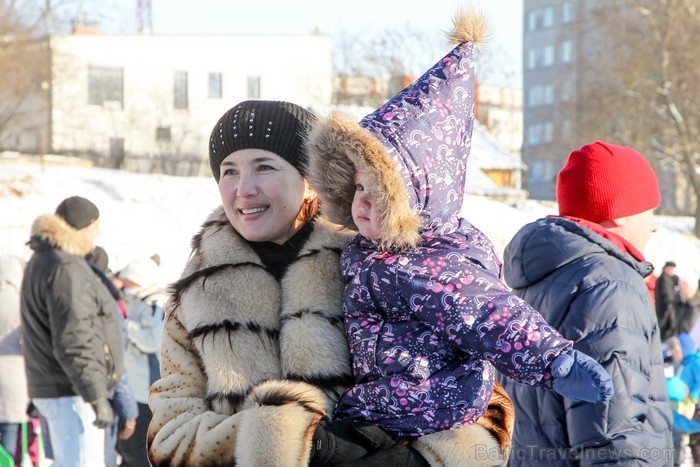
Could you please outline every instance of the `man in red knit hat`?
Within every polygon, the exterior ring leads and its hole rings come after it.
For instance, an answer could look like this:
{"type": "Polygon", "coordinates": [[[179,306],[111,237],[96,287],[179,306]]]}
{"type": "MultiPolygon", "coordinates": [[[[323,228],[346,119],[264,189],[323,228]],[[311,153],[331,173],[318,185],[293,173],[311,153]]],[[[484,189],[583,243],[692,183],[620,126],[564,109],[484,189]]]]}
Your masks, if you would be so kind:
{"type": "Polygon", "coordinates": [[[605,403],[572,403],[551,392],[516,384],[504,377],[501,382],[515,404],[516,420],[510,465],[553,465],[617,463],[673,464],[672,417],[666,392],[660,336],[655,311],[643,278],[653,272],[653,266],[643,258],[643,250],[656,227],[653,211],[660,203],[658,181],[648,161],[633,148],[597,141],[573,151],[557,178],[558,215],[540,219],[523,227],[504,250],[504,272],[506,281],[515,293],[541,312],[545,319],[565,337],[574,341],[574,347],[596,359],[612,375],[615,396],[605,403]]]}

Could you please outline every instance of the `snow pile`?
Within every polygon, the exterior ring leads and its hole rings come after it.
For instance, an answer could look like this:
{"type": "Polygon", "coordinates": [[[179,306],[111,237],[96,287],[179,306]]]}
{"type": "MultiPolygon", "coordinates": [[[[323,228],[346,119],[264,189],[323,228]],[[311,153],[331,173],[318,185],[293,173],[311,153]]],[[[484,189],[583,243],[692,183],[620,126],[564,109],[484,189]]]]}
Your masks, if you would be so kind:
{"type": "MultiPolygon", "coordinates": [[[[118,270],[133,259],[147,257],[155,253],[161,256],[164,279],[170,283],[178,278],[190,252],[190,239],[210,212],[220,204],[217,186],[212,178],[188,178],[159,175],[146,175],[105,169],[48,165],[2,164],[0,159],[0,253],[13,253],[28,258],[31,252],[24,244],[28,239],[31,224],[38,215],[52,212],[62,199],[74,195],[84,196],[94,202],[101,211],[101,234],[96,241],[109,253],[111,269],[118,270]]],[[[528,200],[512,206],[480,196],[466,195],[463,209],[464,216],[488,235],[501,253],[515,232],[528,222],[557,212],[555,204],[528,200]]],[[[700,241],[692,236],[692,218],[658,217],[659,231],[653,235],[645,254],[657,266],[657,273],[664,261],[673,260],[678,263],[677,273],[694,287],[700,274],[700,241]]]]}

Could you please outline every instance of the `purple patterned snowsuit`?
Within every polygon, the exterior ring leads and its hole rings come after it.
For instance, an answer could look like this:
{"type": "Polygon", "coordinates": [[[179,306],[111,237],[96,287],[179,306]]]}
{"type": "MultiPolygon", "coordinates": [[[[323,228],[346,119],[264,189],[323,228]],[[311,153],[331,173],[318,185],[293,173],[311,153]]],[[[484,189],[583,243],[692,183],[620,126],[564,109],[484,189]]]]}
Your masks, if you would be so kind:
{"type": "Polygon", "coordinates": [[[341,265],[345,281],[345,326],[351,350],[356,385],[345,392],[336,406],[335,417],[366,420],[399,437],[413,437],[474,423],[486,409],[494,388],[495,369],[523,384],[551,387],[550,364],[558,355],[570,349],[573,345],[543,320],[539,313],[509,291],[501,280],[501,265],[489,239],[464,219],[458,217],[462,202],[473,119],[473,59],[461,44],[412,85],[359,123],[379,140],[392,159],[408,193],[409,203],[423,218],[422,245],[403,251],[382,251],[375,242],[358,235],[342,254],[341,265]]]}

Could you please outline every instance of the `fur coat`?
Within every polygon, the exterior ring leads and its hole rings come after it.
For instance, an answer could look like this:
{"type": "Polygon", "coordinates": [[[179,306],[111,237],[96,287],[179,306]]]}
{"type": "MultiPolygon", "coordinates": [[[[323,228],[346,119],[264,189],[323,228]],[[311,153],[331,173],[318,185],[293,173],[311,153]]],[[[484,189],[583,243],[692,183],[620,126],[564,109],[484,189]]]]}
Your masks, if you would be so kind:
{"type": "Polygon", "coordinates": [[[166,306],[166,318],[161,350],[161,379],[152,386],[149,404],[153,413],[148,437],[150,461],[155,465],[306,465],[312,436],[320,417],[330,411],[339,393],[348,384],[350,373],[347,345],[343,335],[340,302],[342,287],[338,269],[339,253],[349,237],[338,227],[319,219],[295,262],[291,264],[279,282],[266,270],[257,254],[233,229],[220,207],[213,213],[193,240],[193,253],[180,279],[173,287],[173,295],[166,306]]]}
{"type": "MultiPolygon", "coordinates": [[[[232,465],[307,466],[315,426],[324,414],[330,415],[340,394],[352,383],[349,354],[342,323],[342,283],[339,266],[339,254],[352,235],[335,225],[319,219],[295,262],[291,264],[279,282],[265,270],[259,257],[232,228],[220,207],[209,217],[193,240],[193,253],[166,307],[166,318],[161,351],[161,379],[152,386],[149,404],[154,415],[148,433],[149,459],[154,466],[185,466],[232,465]]],[[[467,459],[484,458],[483,453],[499,449],[510,440],[507,427],[512,426],[511,405],[505,393],[496,391],[487,412],[474,427],[426,436],[419,450],[433,466],[457,465],[467,459]]]]}

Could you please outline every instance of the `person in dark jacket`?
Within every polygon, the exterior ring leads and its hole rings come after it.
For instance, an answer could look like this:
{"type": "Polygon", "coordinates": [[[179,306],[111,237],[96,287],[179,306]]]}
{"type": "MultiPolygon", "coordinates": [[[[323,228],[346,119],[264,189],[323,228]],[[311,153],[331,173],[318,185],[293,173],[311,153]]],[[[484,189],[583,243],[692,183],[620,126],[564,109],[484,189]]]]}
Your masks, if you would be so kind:
{"type": "MultiPolygon", "coordinates": [[[[117,465],[117,442],[122,439],[127,440],[133,436],[138,415],[138,407],[134,392],[127,377],[126,367],[121,377],[117,382],[110,404],[114,415],[114,423],[105,430],[105,467],[112,467],[117,465]]],[[[122,333],[122,350],[126,349],[128,341],[127,337],[128,331],[125,319],[121,310],[126,308],[120,291],[108,276],[113,274],[109,268],[109,257],[106,251],[100,246],[95,246],[92,252],[88,253],[85,258],[93,271],[109,291],[114,300],[114,311],[118,317],[122,333]]]]}
{"type": "Polygon", "coordinates": [[[676,263],[672,261],[668,261],[664,265],[661,273],[657,279],[654,291],[655,295],[655,307],[661,333],[661,339],[664,341],[672,336],[676,335],[680,332],[681,318],[680,313],[681,303],[679,278],[675,273],[676,263]]]}
{"type": "Polygon", "coordinates": [[[650,165],[641,154],[631,148],[598,141],[573,151],[558,176],[557,187],[559,215],[540,219],[523,227],[506,247],[504,254],[505,279],[514,292],[540,311],[546,320],[564,336],[574,341],[574,347],[598,360],[613,377],[615,396],[606,403],[572,403],[551,392],[517,385],[503,378],[504,384],[516,407],[516,423],[510,465],[565,465],[586,465],[609,462],[630,465],[656,465],[673,464],[673,450],[671,438],[672,418],[666,390],[659,328],[644,279],[654,268],[641,254],[650,236],[657,229],[652,212],[661,202],[657,179],[650,165]]]}
{"type": "Polygon", "coordinates": [[[94,248],[94,239],[99,232],[99,211],[92,201],[75,196],[62,200],[54,214],[40,215],[32,225],[29,245],[34,252],[26,268],[22,284],[21,303],[22,327],[29,395],[40,412],[48,421],[56,465],[93,466],[104,463],[104,429],[113,425],[113,415],[109,400],[123,371],[122,335],[113,297],[84,257],[94,248]]]}

